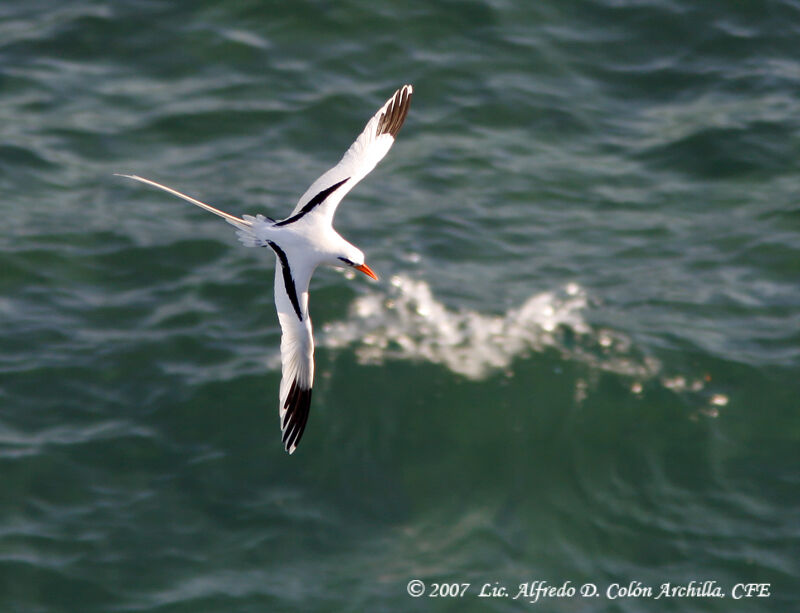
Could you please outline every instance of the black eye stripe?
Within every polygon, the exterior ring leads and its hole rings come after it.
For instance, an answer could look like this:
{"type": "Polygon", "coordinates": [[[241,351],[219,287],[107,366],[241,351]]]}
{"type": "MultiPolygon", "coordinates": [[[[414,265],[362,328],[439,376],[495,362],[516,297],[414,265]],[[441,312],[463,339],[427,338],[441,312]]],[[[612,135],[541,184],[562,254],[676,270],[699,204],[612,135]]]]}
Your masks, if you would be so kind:
{"type": "Polygon", "coordinates": [[[354,266],[354,263],[350,260],[346,258],[342,257],[337,258],[350,266],[354,266]]]}

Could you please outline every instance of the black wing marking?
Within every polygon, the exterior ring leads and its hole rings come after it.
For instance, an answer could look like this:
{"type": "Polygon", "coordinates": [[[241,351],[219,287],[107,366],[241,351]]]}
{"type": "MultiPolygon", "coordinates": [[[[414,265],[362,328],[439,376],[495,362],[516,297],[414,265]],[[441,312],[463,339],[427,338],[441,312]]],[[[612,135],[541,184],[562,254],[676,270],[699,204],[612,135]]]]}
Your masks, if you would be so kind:
{"type": "Polygon", "coordinates": [[[293,382],[284,404],[286,411],[282,424],[283,434],[282,441],[287,451],[298,445],[303,434],[308,420],[312,393],[312,389],[304,389],[298,385],[296,378],[293,382]]]}
{"type": "Polygon", "coordinates": [[[267,241],[270,247],[274,250],[280,261],[281,265],[284,284],[287,294],[298,317],[301,322],[303,321],[299,300],[287,256],[283,250],[278,245],[272,241],[267,241]]]}
{"type": "Polygon", "coordinates": [[[412,94],[407,87],[402,87],[395,95],[384,113],[381,117],[377,126],[376,137],[386,133],[396,137],[407,115],[410,106],[412,94]]]}
{"type": "Polygon", "coordinates": [[[275,224],[277,226],[283,226],[294,222],[300,219],[326,200],[328,196],[332,193],[347,181],[349,180],[349,177],[321,191],[313,198],[296,214],[275,224]]]}

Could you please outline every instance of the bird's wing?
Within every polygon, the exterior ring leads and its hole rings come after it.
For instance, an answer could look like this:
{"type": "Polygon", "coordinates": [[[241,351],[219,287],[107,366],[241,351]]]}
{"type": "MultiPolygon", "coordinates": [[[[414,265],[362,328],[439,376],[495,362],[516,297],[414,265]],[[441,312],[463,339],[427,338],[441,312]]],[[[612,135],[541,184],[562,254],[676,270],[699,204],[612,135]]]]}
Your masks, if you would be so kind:
{"type": "Polygon", "coordinates": [[[282,374],[279,395],[279,414],[283,443],[288,454],[294,452],[303,434],[308,418],[312,392],[314,370],[312,325],[308,313],[308,288],[312,270],[307,270],[295,262],[291,267],[285,252],[274,243],[269,243],[277,257],[274,294],[278,316],[282,331],[281,348],[282,374]]]}
{"type": "Polygon", "coordinates": [[[252,222],[227,213],[171,188],[148,179],[135,175],[131,175],[115,173],[115,176],[118,176],[131,179],[160,189],[185,200],[224,219],[236,227],[242,229],[252,227],[252,222]]]}
{"type": "Polygon", "coordinates": [[[346,152],[338,164],[319,177],[306,191],[299,200],[290,217],[277,223],[283,225],[293,222],[312,212],[323,215],[331,223],[337,207],[347,193],[377,165],[391,147],[405,119],[409,109],[413,90],[412,85],[404,85],[392,96],[370,120],[363,131],[346,152]]]}

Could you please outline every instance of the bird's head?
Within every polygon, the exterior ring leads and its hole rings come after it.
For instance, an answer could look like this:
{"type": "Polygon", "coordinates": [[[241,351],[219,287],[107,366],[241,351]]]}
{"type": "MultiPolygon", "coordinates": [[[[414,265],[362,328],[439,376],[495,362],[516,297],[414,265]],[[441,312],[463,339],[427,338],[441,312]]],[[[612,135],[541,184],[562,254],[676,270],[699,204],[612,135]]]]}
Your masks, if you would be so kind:
{"type": "Polygon", "coordinates": [[[362,251],[354,247],[347,250],[347,253],[337,256],[338,261],[341,263],[340,266],[352,268],[361,272],[375,280],[378,280],[378,277],[365,262],[365,257],[362,251]]]}

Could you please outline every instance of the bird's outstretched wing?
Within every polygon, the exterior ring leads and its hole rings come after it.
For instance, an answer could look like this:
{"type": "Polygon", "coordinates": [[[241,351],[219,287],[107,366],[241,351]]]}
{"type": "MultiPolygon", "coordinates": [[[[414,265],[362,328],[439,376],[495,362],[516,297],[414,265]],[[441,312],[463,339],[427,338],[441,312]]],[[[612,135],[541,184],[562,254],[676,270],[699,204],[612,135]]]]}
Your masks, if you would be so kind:
{"type": "Polygon", "coordinates": [[[321,215],[331,224],[338,205],[347,193],[377,165],[390,149],[405,119],[409,109],[413,91],[412,85],[405,85],[399,89],[393,95],[370,120],[363,131],[346,152],[338,164],[319,177],[306,191],[299,200],[291,215],[277,225],[286,225],[295,222],[310,213],[321,215]]]}
{"type": "Polygon", "coordinates": [[[309,415],[314,373],[314,346],[311,323],[308,312],[308,288],[312,271],[297,266],[291,267],[287,256],[279,246],[270,242],[269,246],[275,251],[277,258],[275,276],[274,294],[277,312],[282,331],[281,346],[282,376],[279,394],[279,415],[283,443],[287,452],[293,454],[303,434],[309,415]]]}

